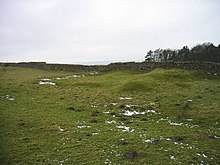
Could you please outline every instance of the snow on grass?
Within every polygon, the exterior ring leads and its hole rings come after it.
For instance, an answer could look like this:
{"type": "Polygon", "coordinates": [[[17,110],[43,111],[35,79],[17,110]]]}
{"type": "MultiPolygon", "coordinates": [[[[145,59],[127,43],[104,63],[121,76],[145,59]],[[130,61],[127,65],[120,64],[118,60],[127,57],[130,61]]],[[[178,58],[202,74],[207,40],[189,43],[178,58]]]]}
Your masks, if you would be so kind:
{"type": "Polygon", "coordinates": [[[77,126],[77,128],[91,128],[91,126],[77,126]]]}
{"type": "Polygon", "coordinates": [[[174,155],[173,157],[171,154],[170,158],[171,160],[175,160],[176,159],[174,155]]]}
{"type": "Polygon", "coordinates": [[[161,114],[156,112],[157,111],[151,110],[147,110],[142,112],[134,111],[127,110],[123,110],[123,113],[122,114],[126,116],[139,115],[143,115],[148,113],[157,114],[161,114]]]}
{"type": "Polygon", "coordinates": [[[118,123],[114,120],[108,121],[109,120],[105,121],[105,123],[110,124],[116,124],[118,123]]]}
{"type": "Polygon", "coordinates": [[[43,85],[56,85],[56,83],[52,82],[43,81],[39,81],[38,84],[43,85]]]}
{"type": "Polygon", "coordinates": [[[134,98],[128,97],[119,97],[120,100],[132,100],[134,98]]]}
{"type": "Polygon", "coordinates": [[[116,128],[122,129],[123,132],[133,132],[135,130],[130,128],[131,127],[123,126],[116,126],[116,128]]]}
{"type": "Polygon", "coordinates": [[[15,99],[15,97],[8,95],[4,96],[0,96],[0,98],[11,101],[14,101],[15,99]]]}
{"type": "Polygon", "coordinates": [[[65,130],[59,126],[60,127],[58,127],[61,132],[63,132],[65,130]]]}
{"type": "Polygon", "coordinates": [[[130,116],[140,114],[144,115],[146,112],[142,112],[132,111],[127,110],[125,111],[123,112],[125,113],[121,113],[126,116],[130,116]]]}
{"type": "Polygon", "coordinates": [[[171,125],[176,126],[180,126],[184,124],[182,123],[175,123],[169,120],[168,123],[171,125]]]}

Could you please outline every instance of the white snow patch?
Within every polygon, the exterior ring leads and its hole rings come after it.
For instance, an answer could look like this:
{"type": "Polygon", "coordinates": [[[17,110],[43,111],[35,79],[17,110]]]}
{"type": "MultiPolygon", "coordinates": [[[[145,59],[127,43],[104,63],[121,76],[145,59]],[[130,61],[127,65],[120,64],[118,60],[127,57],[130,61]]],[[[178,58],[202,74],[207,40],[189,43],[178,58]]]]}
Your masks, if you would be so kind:
{"type": "Polygon", "coordinates": [[[91,128],[91,126],[76,126],[79,128],[91,128]]]}
{"type": "MultiPolygon", "coordinates": [[[[80,78],[82,76],[78,75],[70,75],[72,76],[67,76],[61,79],[63,79],[76,78],[80,78]]],[[[83,75],[82,75],[83,77],[85,76],[83,75]]]]}
{"type": "Polygon", "coordinates": [[[130,100],[134,98],[126,97],[121,97],[118,99],[123,100],[130,100]]]}
{"type": "Polygon", "coordinates": [[[52,79],[46,78],[42,79],[40,80],[42,81],[50,81],[52,79]]]}
{"type": "Polygon", "coordinates": [[[56,83],[52,82],[40,81],[39,80],[38,84],[43,85],[56,85],[56,83]]]}
{"type": "Polygon", "coordinates": [[[209,157],[207,155],[203,154],[201,155],[205,158],[209,157]]]}
{"type": "Polygon", "coordinates": [[[100,73],[96,72],[91,72],[90,75],[98,75],[100,73]]]}
{"type": "Polygon", "coordinates": [[[59,126],[59,130],[62,132],[65,130],[59,126]]]}
{"type": "Polygon", "coordinates": [[[153,140],[149,139],[145,139],[147,140],[143,140],[143,142],[150,143],[152,143],[153,140]]]}
{"type": "Polygon", "coordinates": [[[155,103],[153,102],[151,102],[150,105],[155,105],[155,103]]]}
{"type": "Polygon", "coordinates": [[[140,114],[144,115],[146,112],[145,112],[131,111],[128,110],[124,111],[123,115],[128,116],[130,116],[140,114]]]}
{"type": "Polygon", "coordinates": [[[170,159],[174,160],[177,159],[173,156],[171,156],[170,159]]]}
{"type": "Polygon", "coordinates": [[[130,128],[131,127],[123,126],[116,126],[117,128],[122,129],[124,129],[121,131],[126,132],[133,132],[135,130],[130,128]]]}
{"type": "Polygon", "coordinates": [[[12,101],[16,100],[15,99],[15,97],[8,95],[4,96],[0,96],[0,98],[12,101]]]}
{"type": "Polygon", "coordinates": [[[135,107],[139,107],[137,105],[127,104],[124,106],[128,108],[135,107]]]}
{"type": "Polygon", "coordinates": [[[169,120],[169,117],[165,117],[167,118],[162,118],[157,121],[158,124],[160,121],[165,121],[169,120]]]}
{"type": "Polygon", "coordinates": [[[111,124],[114,123],[112,124],[116,124],[118,123],[114,120],[110,121],[105,121],[105,123],[111,124]]]}
{"type": "Polygon", "coordinates": [[[175,123],[169,120],[168,123],[171,125],[176,126],[180,126],[184,124],[182,123],[175,123]]]}
{"type": "Polygon", "coordinates": [[[160,114],[160,113],[155,112],[157,111],[152,110],[148,110],[141,112],[135,111],[123,110],[123,113],[122,114],[126,116],[139,115],[143,115],[147,113],[160,114]]]}

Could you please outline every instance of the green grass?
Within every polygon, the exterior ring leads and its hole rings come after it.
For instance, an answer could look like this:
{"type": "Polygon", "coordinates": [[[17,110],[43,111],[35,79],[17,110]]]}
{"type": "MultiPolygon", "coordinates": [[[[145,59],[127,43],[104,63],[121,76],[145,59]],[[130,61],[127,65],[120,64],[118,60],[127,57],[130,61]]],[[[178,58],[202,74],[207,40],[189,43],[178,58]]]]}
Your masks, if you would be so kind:
{"type": "Polygon", "coordinates": [[[0,164],[101,164],[220,164],[220,155],[219,151],[220,145],[220,78],[193,71],[172,69],[168,70],[158,69],[148,72],[120,71],[97,74],[65,72],[20,68],[5,67],[0,69],[0,164]],[[41,85],[37,83],[44,78],[49,78],[57,85],[41,85]],[[127,111],[146,114],[137,114],[130,116],[123,115],[127,111]],[[66,78],[64,77],[78,74],[79,78],[66,78]],[[126,126],[125,128],[117,126],[126,126]]]}

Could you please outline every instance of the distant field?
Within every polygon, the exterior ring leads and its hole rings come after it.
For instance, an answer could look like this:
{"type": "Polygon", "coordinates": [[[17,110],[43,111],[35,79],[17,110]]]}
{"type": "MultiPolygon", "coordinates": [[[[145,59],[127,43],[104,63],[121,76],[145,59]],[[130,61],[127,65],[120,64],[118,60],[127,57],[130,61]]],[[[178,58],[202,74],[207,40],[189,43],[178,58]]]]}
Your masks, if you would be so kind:
{"type": "Polygon", "coordinates": [[[208,164],[220,164],[220,78],[194,71],[190,71],[173,69],[169,70],[157,69],[150,72],[119,71],[115,72],[101,73],[94,72],[82,73],[51,71],[32,69],[6,67],[0,69],[0,165],[13,164],[92,164],[96,165],[111,164],[208,164]]]}

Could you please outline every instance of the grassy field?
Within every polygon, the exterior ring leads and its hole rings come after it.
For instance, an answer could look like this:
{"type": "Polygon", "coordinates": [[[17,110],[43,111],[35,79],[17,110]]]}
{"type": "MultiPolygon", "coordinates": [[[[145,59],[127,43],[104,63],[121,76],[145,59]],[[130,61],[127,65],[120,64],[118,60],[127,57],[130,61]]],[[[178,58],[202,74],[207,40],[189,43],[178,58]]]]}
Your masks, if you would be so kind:
{"type": "Polygon", "coordinates": [[[0,68],[0,164],[89,164],[122,164],[220,164],[220,78],[214,76],[202,74],[195,71],[178,70],[174,69],[170,70],[157,69],[150,72],[121,71],[104,73],[81,73],[50,71],[22,68],[9,68],[0,68]]]}

